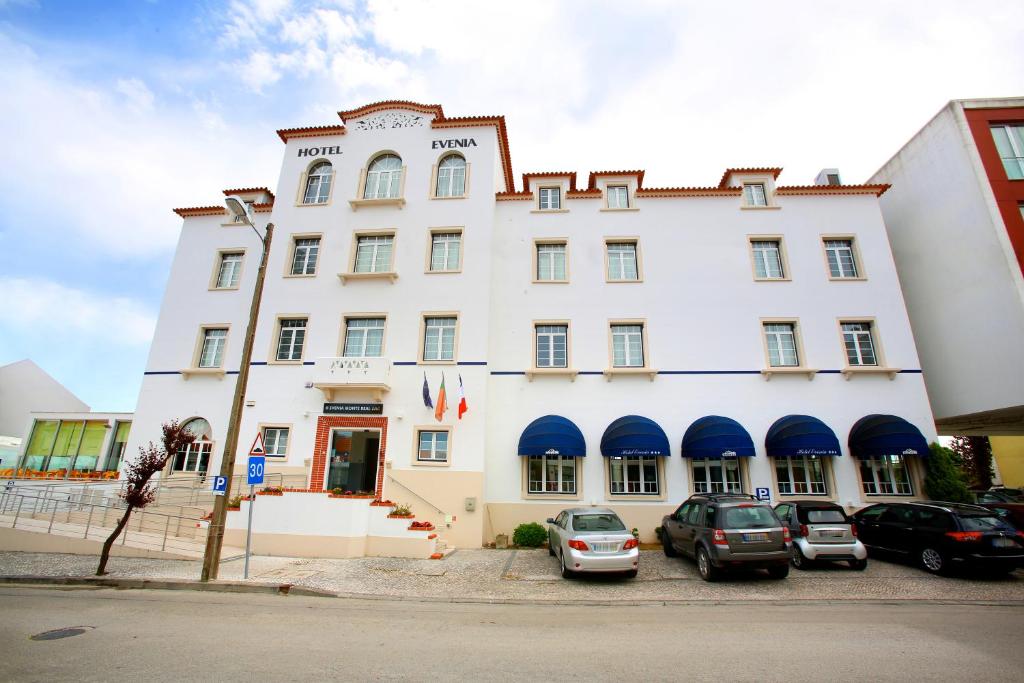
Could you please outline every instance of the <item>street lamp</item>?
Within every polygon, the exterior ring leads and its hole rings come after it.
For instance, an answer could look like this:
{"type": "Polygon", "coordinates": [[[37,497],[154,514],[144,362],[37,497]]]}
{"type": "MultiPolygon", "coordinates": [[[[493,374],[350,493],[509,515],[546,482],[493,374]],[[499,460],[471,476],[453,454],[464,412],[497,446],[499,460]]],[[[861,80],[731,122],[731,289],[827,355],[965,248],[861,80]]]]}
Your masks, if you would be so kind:
{"type": "Polygon", "coordinates": [[[246,389],[256,327],[261,300],[266,268],[274,227],[273,223],[267,223],[265,230],[265,235],[261,236],[253,223],[250,208],[240,197],[232,195],[226,198],[227,208],[236,220],[242,221],[254,229],[262,244],[262,253],[251,303],[248,325],[243,343],[241,360],[230,415],[219,474],[227,478],[227,486],[223,495],[216,496],[204,553],[201,580],[205,582],[218,577],[220,559],[223,542],[227,505],[230,495],[244,397],[246,389]]]}

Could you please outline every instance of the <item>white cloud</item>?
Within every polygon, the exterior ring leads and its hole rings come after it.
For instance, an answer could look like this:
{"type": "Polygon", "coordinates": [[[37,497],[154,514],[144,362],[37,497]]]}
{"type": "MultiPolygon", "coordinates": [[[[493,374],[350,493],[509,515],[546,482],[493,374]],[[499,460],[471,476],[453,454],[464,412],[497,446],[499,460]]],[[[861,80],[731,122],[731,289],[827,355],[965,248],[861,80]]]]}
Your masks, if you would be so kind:
{"type": "Polygon", "coordinates": [[[134,109],[141,112],[145,112],[151,110],[155,99],[153,94],[143,81],[136,78],[118,79],[116,83],[116,91],[124,95],[129,105],[134,109]]]}

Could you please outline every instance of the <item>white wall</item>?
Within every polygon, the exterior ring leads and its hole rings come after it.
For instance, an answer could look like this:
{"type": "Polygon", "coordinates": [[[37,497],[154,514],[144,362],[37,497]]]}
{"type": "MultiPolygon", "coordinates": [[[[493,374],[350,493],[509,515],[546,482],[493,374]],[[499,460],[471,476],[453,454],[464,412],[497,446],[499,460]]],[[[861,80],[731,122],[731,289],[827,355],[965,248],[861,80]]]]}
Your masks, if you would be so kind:
{"type": "Polygon", "coordinates": [[[31,435],[23,430],[32,411],[88,411],[90,407],[32,361],[26,359],[0,367],[0,436],[6,436],[27,439],[31,435]]]}

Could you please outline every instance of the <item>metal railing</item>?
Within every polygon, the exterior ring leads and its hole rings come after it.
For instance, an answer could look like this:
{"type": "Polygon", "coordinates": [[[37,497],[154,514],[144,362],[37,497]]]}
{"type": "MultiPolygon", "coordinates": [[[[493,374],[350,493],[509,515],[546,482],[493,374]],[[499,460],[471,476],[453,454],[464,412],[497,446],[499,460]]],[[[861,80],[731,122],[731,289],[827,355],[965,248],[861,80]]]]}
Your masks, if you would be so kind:
{"type": "Polygon", "coordinates": [[[392,475],[388,474],[388,479],[397,484],[418,498],[432,507],[443,516],[447,516],[446,512],[435,504],[405,484],[395,478],[392,475]]]}

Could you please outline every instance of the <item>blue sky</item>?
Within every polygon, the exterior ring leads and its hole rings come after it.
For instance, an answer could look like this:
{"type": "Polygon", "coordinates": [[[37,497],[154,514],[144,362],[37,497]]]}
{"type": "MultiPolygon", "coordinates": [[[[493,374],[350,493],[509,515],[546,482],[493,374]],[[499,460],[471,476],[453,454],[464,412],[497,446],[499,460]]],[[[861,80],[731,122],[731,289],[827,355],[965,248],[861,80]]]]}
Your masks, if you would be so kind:
{"type": "Polygon", "coordinates": [[[338,122],[335,112],[384,98],[441,103],[449,115],[504,114],[508,121],[514,171],[645,168],[647,185],[714,185],[726,166],[782,165],[786,183],[809,183],[821,167],[839,167],[846,182],[862,182],[951,98],[1024,95],[1024,3],[979,6],[962,2],[819,2],[786,12],[786,4],[757,2],[452,2],[233,0],[228,2],[0,0],[0,128],[5,134],[0,186],[0,365],[30,357],[97,410],[133,410],[180,225],[171,208],[219,202],[222,188],[276,184],[281,151],[277,128],[338,122]]]}

